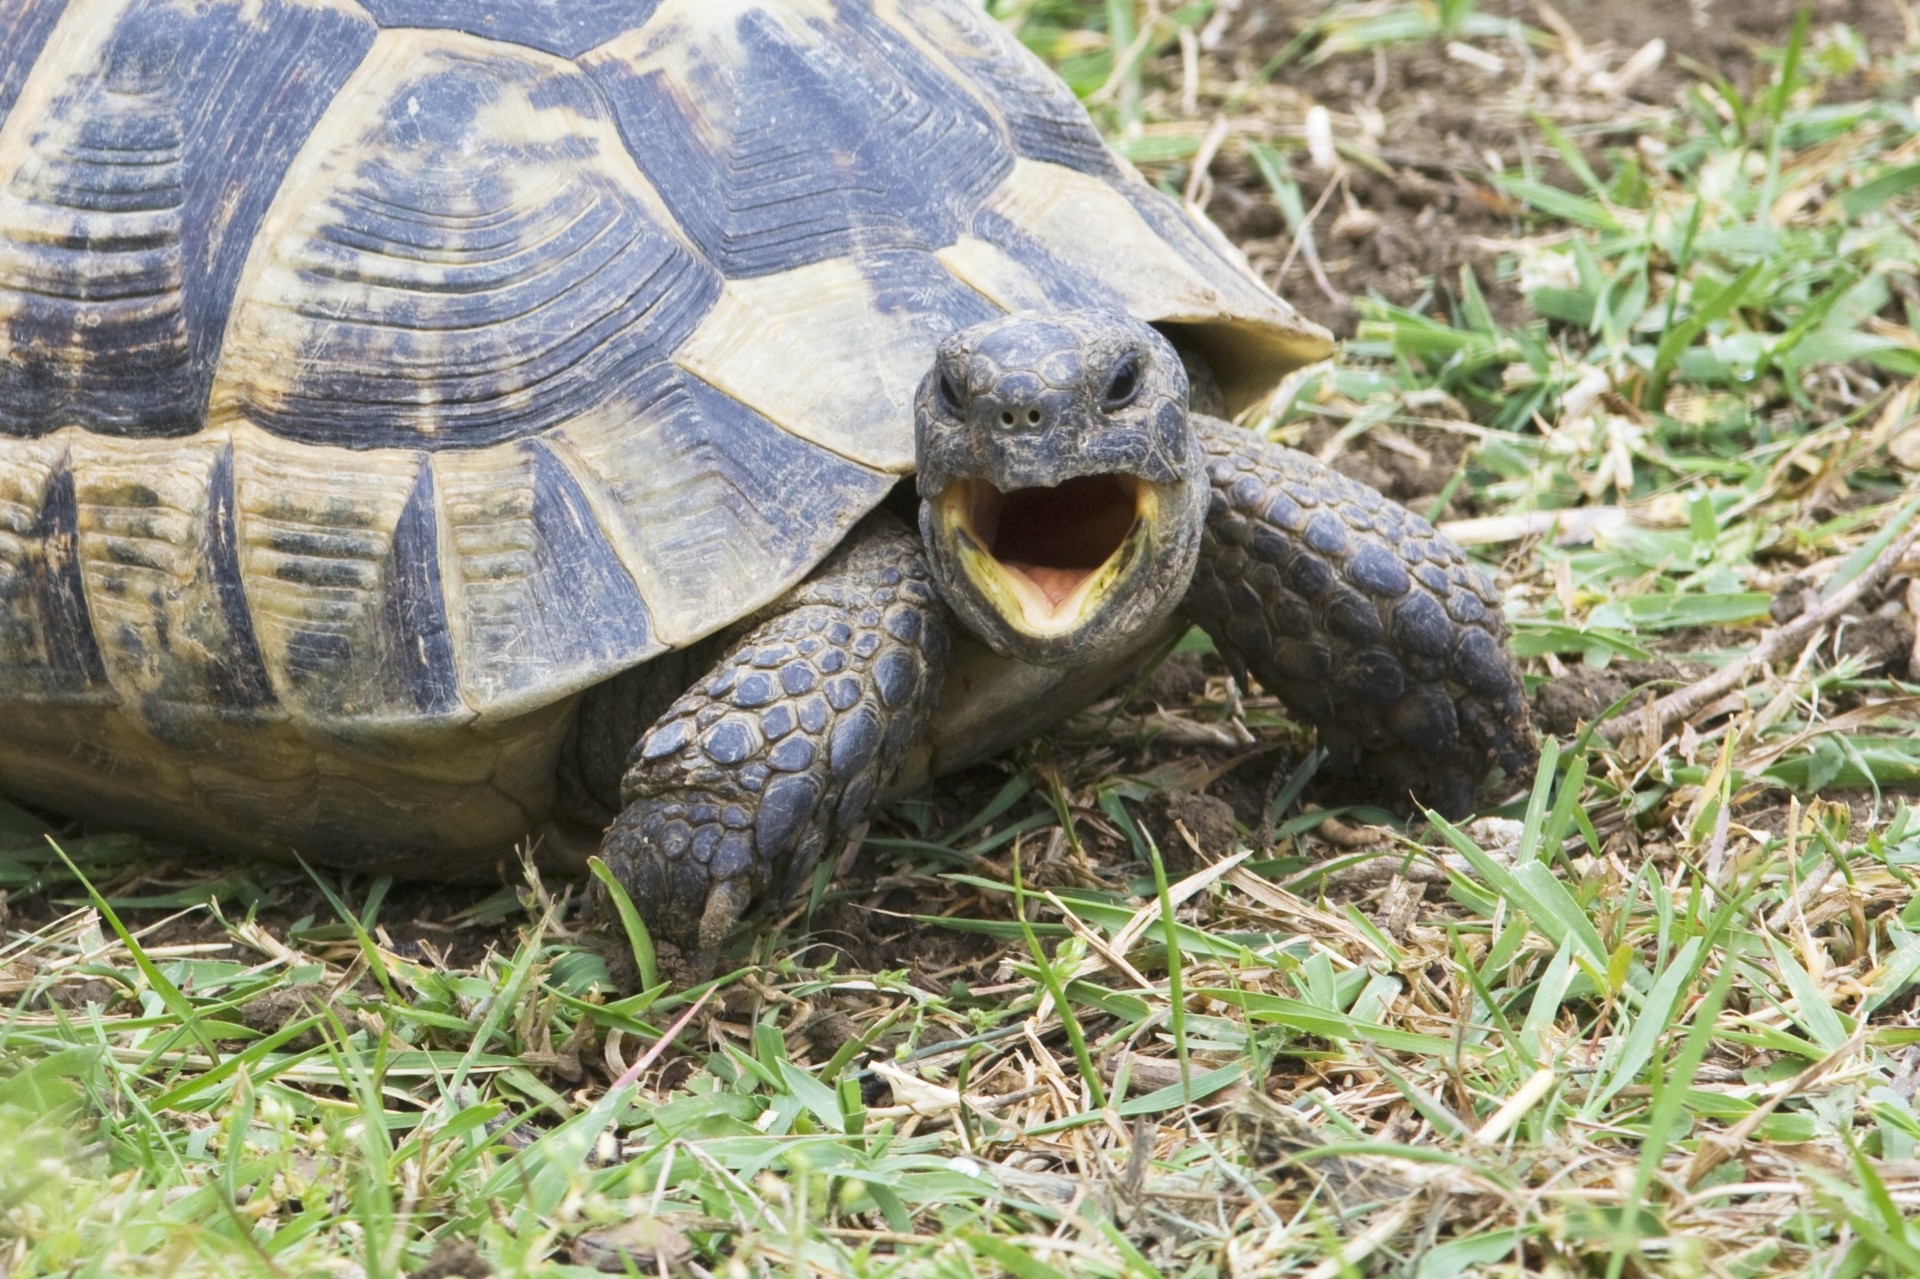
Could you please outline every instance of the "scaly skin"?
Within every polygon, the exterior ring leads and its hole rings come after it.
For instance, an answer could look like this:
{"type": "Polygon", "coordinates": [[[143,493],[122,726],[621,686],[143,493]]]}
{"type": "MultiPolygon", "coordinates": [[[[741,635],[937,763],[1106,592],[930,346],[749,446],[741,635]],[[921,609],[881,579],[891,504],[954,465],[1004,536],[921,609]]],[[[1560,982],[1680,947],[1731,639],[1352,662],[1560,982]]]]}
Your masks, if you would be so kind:
{"type": "Polygon", "coordinates": [[[657,721],[635,750],[622,783],[623,810],[606,836],[602,849],[656,936],[711,951],[751,904],[787,900],[806,882],[822,854],[864,819],[871,802],[927,727],[947,666],[950,618],[930,579],[921,542],[895,523],[877,519],[864,526],[811,578],[755,625],[657,721]]]}
{"type": "Polygon", "coordinates": [[[1477,787],[1495,763],[1516,777],[1532,768],[1527,706],[1493,586],[1456,545],[1408,510],[1297,451],[1269,444],[1230,424],[1195,414],[1212,491],[1198,567],[1185,606],[1230,663],[1317,727],[1337,772],[1363,774],[1364,793],[1404,809],[1408,798],[1454,817],[1471,809],[1477,787]]]}

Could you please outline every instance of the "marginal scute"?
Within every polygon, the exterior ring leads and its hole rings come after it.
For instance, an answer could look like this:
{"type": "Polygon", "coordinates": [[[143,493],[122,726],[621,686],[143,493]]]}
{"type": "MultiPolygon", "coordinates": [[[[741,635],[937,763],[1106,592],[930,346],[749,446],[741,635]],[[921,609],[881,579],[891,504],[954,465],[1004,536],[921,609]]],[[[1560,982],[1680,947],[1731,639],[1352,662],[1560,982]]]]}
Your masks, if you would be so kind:
{"type": "Polygon", "coordinates": [[[0,669],[0,699],[45,702],[112,700],[112,694],[87,603],[78,550],[79,519],[71,457],[66,440],[18,446],[11,466],[0,470],[0,651],[10,658],[0,669]]]}
{"type": "Polygon", "coordinates": [[[211,433],[182,440],[108,441],[69,431],[78,521],[77,561],[108,676],[124,703],[159,739],[184,748],[207,743],[214,722],[255,723],[272,712],[274,693],[253,631],[235,545],[232,443],[211,433]]]}
{"type": "MultiPolygon", "coordinates": [[[[215,705],[250,711],[276,700],[260,649],[244,587],[235,506],[233,443],[230,438],[218,441],[219,449],[208,483],[205,528],[200,547],[204,561],[199,570],[215,593],[218,608],[196,619],[202,625],[222,628],[208,635],[214,661],[208,675],[215,705]]],[[[191,594],[181,598],[191,608],[191,594]]]]}
{"type": "Polygon", "coordinates": [[[433,456],[445,531],[442,571],[449,584],[451,624],[466,703],[485,716],[500,719],[553,702],[653,656],[666,647],[655,635],[651,611],[631,573],[637,557],[616,523],[617,510],[604,495],[595,500],[562,449],[549,441],[533,440],[486,450],[442,452],[433,456]]]}
{"type": "Polygon", "coordinates": [[[456,713],[462,706],[443,579],[438,508],[432,455],[422,456],[412,490],[396,525],[386,572],[380,631],[384,644],[384,662],[404,697],[423,715],[436,718],[456,713]]]}
{"type": "Polygon", "coordinates": [[[899,474],[913,463],[912,401],[938,342],[953,331],[998,315],[1000,310],[950,277],[931,254],[905,252],[823,262],[772,276],[730,281],[713,311],[675,357],[684,368],[797,436],[866,466],[899,474]]]}
{"type": "Polygon", "coordinates": [[[582,60],[612,103],[627,145],[692,239],[729,278],[762,276],[857,253],[904,249],[931,250],[951,241],[982,198],[1007,172],[1015,154],[1002,123],[940,66],[858,0],[804,0],[779,7],[728,0],[666,0],[646,26],[582,60]]]}
{"type": "Polygon", "coordinates": [[[1111,287],[1129,312],[1148,322],[1175,326],[1209,359],[1233,413],[1270,391],[1282,373],[1331,354],[1331,339],[1262,287],[1247,270],[1188,227],[1180,211],[1157,192],[1133,189],[1137,177],[1114,183],[1055,164],[1022,159],[973,219],[969,231],[1024,264],[1045,290],[1072,290],[1080,280],[1099,280],[1111,287]],[[1044,256],[1022,246],[1044,245],[1044,256]]]}
{"type": "Polygon", "coordinates": [[[400,646],[421,641],[401,628],[425,621],[417,596],[419,583],[403,580],[415,568],[396,563],[395,542],[416,491],[426,455],[395,450],[370,458],[360,466],[344,470],[331,450],[290,445],[252,429],[236,437],[234,473],[236,519],[242,575],[257,634],[278,698],[308,721],[327,727],[370,722],[413,723],[423,729],[438,718],[471,718],[463,707],[434,703],[439,716],[422,712],[423,691],[412,682],[418,664],[395,665],[393,658],[400,646]]]}
{"type": "MultiPolygon", "coordinates": [[[[349,5],[307,0],[143,0],[119,3],[82,1],[52,37],[0,130],[0,436],[37,435],[69,424],[116,435],[183,435],[199,428],[210,376],[242,263],[274,187],[314,122],[373,39],[374,26],[349,5]]],[[[0,17],[0,75],[12,76],[6,24],[0,17]]],[[[27,22],[60,4],[26,0],[27,22]]]]}
{"type": "Polygon", "coordinates": [[[655,0],[359,0],[383,27],[437,27],[485,38],[519,44],[571,59],[646,22],[655,0]]]}
{"type": "Polygon", "coordinates": [[[668,226],[582,74],[570,63],[512,46],[444,32],[385,32],[333,111],[321,122],[255,246],[211,397],[212,421],[249,420],[281,436],[343,448],[471,448],[526,437],[587,413],[662,363],[718,296],[719,278],[668,226]]]}

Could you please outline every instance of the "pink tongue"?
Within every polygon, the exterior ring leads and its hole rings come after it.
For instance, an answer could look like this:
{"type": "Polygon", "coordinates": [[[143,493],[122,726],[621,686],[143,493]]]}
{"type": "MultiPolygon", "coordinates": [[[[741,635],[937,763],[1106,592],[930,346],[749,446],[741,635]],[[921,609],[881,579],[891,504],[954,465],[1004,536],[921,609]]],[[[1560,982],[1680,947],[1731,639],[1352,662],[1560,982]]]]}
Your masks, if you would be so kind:
{"type": "Polygon", "coordinates": [[[1018,572],[1036,586],[1047,598],[1049,603],[1056,608],[1089,576],[1089,570],[1032,565],[1016,562],[1007,562],[1007,567],[1018,572]]]}

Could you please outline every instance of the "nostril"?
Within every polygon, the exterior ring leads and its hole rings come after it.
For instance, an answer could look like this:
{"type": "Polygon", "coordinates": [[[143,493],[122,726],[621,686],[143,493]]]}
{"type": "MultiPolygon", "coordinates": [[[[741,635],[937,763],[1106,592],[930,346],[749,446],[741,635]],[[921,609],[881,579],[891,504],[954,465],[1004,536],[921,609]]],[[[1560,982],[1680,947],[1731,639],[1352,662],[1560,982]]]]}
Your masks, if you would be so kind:
{"type": "Polygon", "coordinates": [[[1015,419],[1012,411],[1003,411],[1000,417],[1001,425],[1011,427],[1014,423],[1015,419]]]}
{"type": "Polygon", "coordinates": [[[1030,408],[1026,415],[1026,420],[1029,425],[1038,425],[1041,420],[1041,415],[1039,410],[1030,408]]]}

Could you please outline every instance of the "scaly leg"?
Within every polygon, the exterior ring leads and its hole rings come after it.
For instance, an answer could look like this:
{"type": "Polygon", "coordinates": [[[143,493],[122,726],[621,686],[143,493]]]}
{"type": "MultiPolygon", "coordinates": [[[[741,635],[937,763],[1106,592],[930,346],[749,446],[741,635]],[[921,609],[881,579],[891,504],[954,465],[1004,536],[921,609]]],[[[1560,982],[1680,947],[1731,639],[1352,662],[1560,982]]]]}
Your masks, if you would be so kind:
{"type": "Polygon", "coordinates": [[[863,819],[872,800],[926,729],[946,673],[949,617],[936,593],[919,539],[892,523],[874,520],[789,596],[753,621],[722,658],[655,722],[636,746],[621,785],[622,810],[604,839],[603,852],[657,936],[710,950],[747,910],[764,902],[783,902],[805,884],[822,854],[863,819]]]}
{"type": "Polygon", "coordinates": [[[1337,772],[1360,775],[1366,792],[1403,809],[1409,796],[1450,816],[1470,809],[1476,789],[1494,763],[1516,777],[1530,770],[1533,755],[1523,686],[1508,648],[1497,594],[1485,575],[1425,520],[1300,452],[1273,445],[1227,423],[1195,415],[1213,489],[1199,562],[1186,606],[1237,672],[1250,675],[1294,712],[1317,726],[1337,772]]]}

